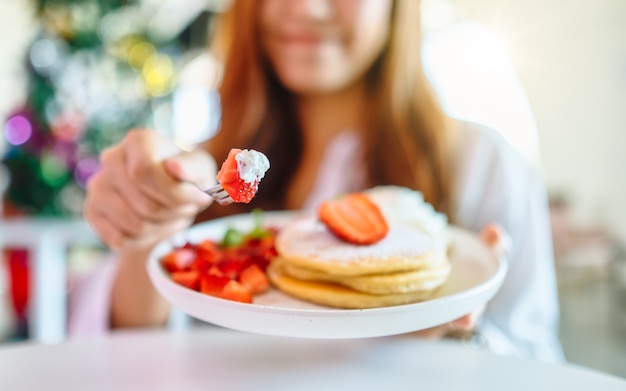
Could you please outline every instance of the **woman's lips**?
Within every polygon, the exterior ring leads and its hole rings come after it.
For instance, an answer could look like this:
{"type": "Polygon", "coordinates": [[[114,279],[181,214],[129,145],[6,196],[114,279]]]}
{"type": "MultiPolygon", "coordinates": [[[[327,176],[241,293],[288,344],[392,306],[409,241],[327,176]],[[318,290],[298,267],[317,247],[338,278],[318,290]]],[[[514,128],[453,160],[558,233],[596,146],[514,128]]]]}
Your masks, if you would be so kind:
{"type": "Polygon", "coordinates": [[[323,36],[318,35],[308,34],[294,34],[290,35],[285,35],[281,37],[281,41],[285,44],[290,45],[301,45],[310,46],[317,45],[321,44],[324,40],[323,36]]]}

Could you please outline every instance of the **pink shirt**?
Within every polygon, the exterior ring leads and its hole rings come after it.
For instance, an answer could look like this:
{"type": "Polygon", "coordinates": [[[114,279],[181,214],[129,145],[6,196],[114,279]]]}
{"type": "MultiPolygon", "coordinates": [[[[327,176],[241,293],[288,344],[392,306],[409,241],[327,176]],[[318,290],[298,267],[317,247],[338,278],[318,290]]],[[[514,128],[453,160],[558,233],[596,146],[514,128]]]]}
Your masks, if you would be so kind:
{"type": "MultiPolygon", "coordinates": [[[[557,334],[558,322],[558,307],[551,238],[546,194],[538,173],[523,160],[501,135],[485,127],[464,123],[460,133],[462,149],[457,156],[457,175],[454,185],[454,196],[450,218],[457,224],[477,232],[490,223],[499,223],[511,237],[513,244],[509,258],[509,272],[501,289],[489,304],[479,326],[479,331],[487,343],[489,349],[496,353],[530,356],[546,361],[560,361],[563,357],[557,334]]],[[[312,192],[304,208],[313,208],[322,201],[338,194],[362,189],[364,169],[354,157],[360,146],[360,138],[352,132],[343,132],[329,145],[312,192]]],[[[69,335],[90,335],[107,332],[110,298],[116,262],[105,262],[91,277],[76,288],[70,302],[69,335]]]]}

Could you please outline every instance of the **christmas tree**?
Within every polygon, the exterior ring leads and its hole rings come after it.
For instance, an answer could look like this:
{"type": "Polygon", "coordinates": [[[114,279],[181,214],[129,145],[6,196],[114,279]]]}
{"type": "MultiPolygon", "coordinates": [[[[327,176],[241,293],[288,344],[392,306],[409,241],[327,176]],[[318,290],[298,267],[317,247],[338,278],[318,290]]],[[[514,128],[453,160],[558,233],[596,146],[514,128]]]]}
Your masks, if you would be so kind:
{"type": "Polygon", "coordinates": [[[77,215],[81,213],[86,182],[99,167],[98,158],[100,152],[120,139],[132,127],[147,126],[167,131],[168,121],[168,97],[172,90],[181,56],[181,43],[177,39],[157,37],[150,33],[144,8],[136,0],[39,0],[36,7],[41,29],[30,49],[27,61],[30,82],[27,103],[10,115],[3,129],[8,148],[1,161],[8,169],[10,178],[5,197],[6,210],[28,215],[51,216],[77,215]]]}

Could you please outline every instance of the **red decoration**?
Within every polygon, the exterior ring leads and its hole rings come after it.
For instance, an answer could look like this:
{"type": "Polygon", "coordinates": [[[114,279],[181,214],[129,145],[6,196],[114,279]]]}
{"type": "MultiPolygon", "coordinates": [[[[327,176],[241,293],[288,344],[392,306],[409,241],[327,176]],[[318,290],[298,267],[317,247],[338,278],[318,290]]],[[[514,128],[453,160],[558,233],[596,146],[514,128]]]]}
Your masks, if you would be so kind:
{"type": "Polygon", "coordinates": [[[4,250],[4,255],[7,263],[9,275],[9,282],[12,301],[16,316],[20,319],[25,319],[27,315],[27,311],[29,299],[30,287],[30,276],[28,264],[28,250],[21,248],[8,248],[4,250]]]}

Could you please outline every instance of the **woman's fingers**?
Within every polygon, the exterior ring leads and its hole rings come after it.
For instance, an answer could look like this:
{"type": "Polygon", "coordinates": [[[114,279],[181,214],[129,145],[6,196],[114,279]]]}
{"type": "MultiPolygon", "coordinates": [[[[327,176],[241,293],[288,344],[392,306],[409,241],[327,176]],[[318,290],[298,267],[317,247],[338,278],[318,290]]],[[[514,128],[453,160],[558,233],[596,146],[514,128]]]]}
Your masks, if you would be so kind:
{"type": "Polygon", "coordinates": [[[461,330],[465,331],[470,330],[474,327],[476,322],[471,314],[468,314],[451,322],[451,326],[449,326],[453,329],[461,330]]]}
{"type": "Polygon", "coordinates": [[[92,228],[105,245],[112,249],[116,249],[119,248],[125,239],[121,232],[103,216],[95,213],[93,209],[89,208],[86,208],[84,213],[92,228]]]}
{"type": "MultiPolygon", "coordinates": [[[[141,191],[138,186],[138,182],[133,180],[127,175],[122,154],[119,149],[105,151],[102,156],[102,165],[107,168],[101,174],[107,177],[106,182],[110,184],[111,189],[119,194],[119,195],[129,206],[132,211],[141,218],[152,223],[156,223],[165,222],[176,218],[182,215],[186,216],[198,214],[199,208],[207,207],[211,200],[209,197],[202,193],[201,202],[193,199],[174,203],[173,205],[164,205],[158,201],[141,191]]],[[[172,189],[164,188],[160,192],[170,191],[172,189]]],[[[180,186],[180,183],[176,183],[172,186],[180,186]]]]}
{"type": "MultiPolygon", "coordinates": [[[[127,177],[145,197],[152,199],[162,206],[172,208],[191,202],[203,207],[209,204],[210,198],[205,194],[193,183],[186,183],[168,173],[162,161],[184,153],[170,141],[162,136],[150,131],[135,131],[127,136],[122,144],[123,159],[127,177]]],[[[213,170],[207,170],[206,175],[214,174],[213,170]]]]}
{"type": "Polygon", "coordinates": [[[131,131],[121,143],[103,152],[101,156],[101,170],[92,177],[88,185],[87,200],[85,207],[85,216],[105,243],[112,248],[123,248],[141,246],[151,246],[190,225],[198,212],[212,201],[210,197],[199,190],[198,186],[204,185],[205,181],[215,181],[215,161],[205,152],[186,153],[180,150],[173,142],[154,132],[148,131],[131,131]],[[172,167],[166,168],[164,161],[169,158],[174,158],[167,165],[172,167]]]}
{"type": "Polygon", "coordinates": [[[188,227],[193,222],[193,218],[178,218],[180,219],[173,220],[165,224],[161,224],[154,226],[154,229],[147,233],[141,236],[129,238],[126,238],[124,245],[125,248],[145,248],[150,247],[161,241],[173,236],[188,227]]]}
{"type": "Polygon", "coordinates": [[[501,228],[496,224],[491,224],[485,227],[484,227],[480,234],[481,238],[484,242],[490,246],[495,246],[499,242],[502,235],[501,228]]]}
{"type": "Polygon", "coordinates": [[[201,189],[206,189],[214,185],[216,181],[217,166],[215,160],[204,150],[198,149],[188,152],[183,152],[171,158],[165,159],[164,164],[167,172],[173,177],[183,182],[187,182],[195,185],[201,189]]]}
{"type": "Polygon", "coordinates": [[[441,325],[411,333],[407,335],[427,339],[436,339],[460,334],[464,334],[475,329],[480,318],[484,312],[485,307],[481,306],[470,313],[454,320],[441,325]]]}
{"type": "Polygon", "coordinates": [[[451,326],[450,326],[453,331],[469,331],[474,329],[477,325],[478,321],[484,312],[485,308],[486,307],[482,306],[476,309],[470,313],[466,315],[451,322],[451,326]]]}
{"type": "Polygon", "coordinates": [[[98,176],[102,176],[110,190],[119,193],[122,198],[127,202],[132,210],[140,216],[146,219],[153,219],[161,207],[155,200],[142,194],[128,176],[124,164],[123,154],[121,148],[107,149],[101,155],[101,163],[104,168],[98,176]]]}
{"type": "Polygon", "coordinates": [[[480,236],[482,240],[500,256],[506,256],[510,250],[511,244],[511,239],[509,236],[500,225],[494,223],[488,225],[481,230],[480,236]]]}
{"type": "MultiPolygon", "coordinates": [[[[106,245],[113,249],[140,247],[149,247],[187,227],[194,220],[196,208],[192,206],[178,208],[174,217],[166,222],[158,223],[151,223],[137,216],[117,193],[110,191],[99,193],[103,196],[90,198],[85,210],[85,216],[98,235],[106,245]],[[102,204],[98,205],[101,200],[102,204]]],[[[99,178],[95,178],[95,183],[92,188],[93,192],[97,192],[99,178]]]]}
{"type": "Polygon", "coordinates": [[[104,175],[96,174],[89,183],[87,191],[89,195],[85,207],[85,216],[102,239],[108,246],[116,248],[128,237],[140,234],[146,227],[147,222],[136,214],[129,206],[108,184],[104,175]]]}
{"type": "Polygon", "coordinates": [[[208,153],[202,151],[192,153],[182,152],[169,140],[154,132],[137,130],[130,132],[121,144],[104,152],[102,156],[102,164],[113,188],[123,196],[137,213],[143,217],[152,221],[164,221],[172,218],[172,212],[185,205],[194,204],[199,208],[205,208],[210,204],[211,198],[200,190],[195,184],[183,182],[179,179],[168,173],[162,161],[170,156],[176,159],[180,156],[187,157],[193,157],[193,159],[183,159],[185,166],[189,166],[195,170],[196,182],[200,183],[210,180],[214,181],[215,173],[215,163],[208,153]]]}
{"type": "Polygon", "coordinates": [[[205,208],[211,204],[213,199],[202,191],[212,186],[216,183],[216,164],[214,160],[206,151],[200,149],[187,152],[183,152],[173,157],[166,159],[163,163],[163,167],[169,176],[173,178],[179,182],[180,192],[180,196],[186,197],[200,208],[205,208]]]}
{"type": "Polygon", "coordinates": [[[100,204],[97,204],[98,198],[93,201],[97,203],[92,207],[95,213],[104,217],[117,229],[125,236],[136,236],[141,234],[148,229],[149,222],[137,215],[133,209],[129,205],[118,193],[111,191],[106,195],[108,199],[100,204]]]}

